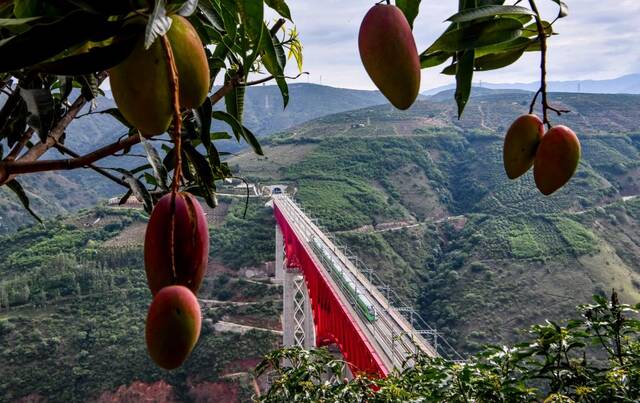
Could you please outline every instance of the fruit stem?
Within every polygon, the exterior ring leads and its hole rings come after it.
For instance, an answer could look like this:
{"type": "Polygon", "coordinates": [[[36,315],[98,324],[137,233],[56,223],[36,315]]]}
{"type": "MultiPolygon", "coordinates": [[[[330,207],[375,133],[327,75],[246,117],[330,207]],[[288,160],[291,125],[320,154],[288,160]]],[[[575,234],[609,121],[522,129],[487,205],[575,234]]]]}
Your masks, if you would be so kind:
{"type": "Polygon", "coordinates": [[[538,95],[542,94],[543,123],[550,129],[552,125],[548,117],[548,111],[553,111],[559,116],[570,111],[568,110],[555,108],[549,105],[548,101],[547,86],[547,82],[546,78],[547,74],[546,68],[547,56],[547,37],[540,13],[534,0],[529,0],[530,7],[535,14],[536,25],[538,32],[538,40],[540,41],[541,51],[541,62],[540,66],[541,70],[541,84],[540,88],[536,93],[530,105],[530,113],[533,113],[534,106],[536,102],[538,95]]]}
{"type": "Polygon", "coordinates": [[[174,57],[170,42],[165,34],[161,39],[166,58],[169,74],[169,81],[172,95],[173,115],[173,131],[172,135],[175,145],[174,149],[175,161],[174,174],[172,184],[171,213],[170,240],[170,251],[172,267],[172,272],[174,283],[177,281],[175,242],[175,233],[176,219],[175,214],[176,200],[176,196],[178,192],[182,174],[181,135],[181,129],[182,119],[180,111],[179,88],[179,79],[174,57]]]}
{"type": "Polygon", "coordinates": [[[541,62],[540,66],[541,72],[541,79],[540,88],[535,97],[533,102],[534,104],[538,94],[542,94],[543,122],[548,126],[546,127],[551,128],[551,124],[548,118],[548,110],[547,93],[546,70],[547,48],[547,38],[539,11],[535,2],[535,0],[529,0],[531,8],[535,15],[536,24],[538,32],[538,40],[540,41],[541,51],[541,62]]]}

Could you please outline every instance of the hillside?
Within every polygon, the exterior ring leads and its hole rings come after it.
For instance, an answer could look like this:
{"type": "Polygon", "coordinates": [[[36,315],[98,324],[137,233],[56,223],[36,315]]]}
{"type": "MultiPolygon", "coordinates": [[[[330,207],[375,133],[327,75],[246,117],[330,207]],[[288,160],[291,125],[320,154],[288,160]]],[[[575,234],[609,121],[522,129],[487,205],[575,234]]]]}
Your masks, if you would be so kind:
{"type": "MultiPolygon", "coordinates": [[[[386,103],[384,98],[378,91],[365,91],[336,88],[312,84],[296,83],[290,85],[290,103],[288,109],[283,109],[282,98],[276,86],[248,87],[245,99],[244,124],[258,136],[267,135],[321,116],[386,103]]],[[[97,200],[122,195],[122,188],[89,170],[78,170],[69,172],[52,172],[44,176],[30,175],[20,180],[32,199],[34,209],[39,215],[46,217],[73,212],[79,209],[93,206],[97,200]]],[[[79,114],[80,118],[73,121],[68,128],[66,145],[71,149],[82,154],[113,142],[126,133],[127,129],[110,115],[102,112],[116,106],[107,90],[106,97],[97,98],[94,110],[87,106],[79,114]]],[[[26,223],[31,224],[35,222],[23,209],[15,195],[4,189],[0,191],[0,234],[10,232],[26,223]]],[[[133,167],[142,164],[140,157],[108,157],[99,164],[106,167],[133,167]]],[[[231,141],[216,144],[221,150],[234,151],[244,149],[246,145],[231,141]]],[[[56,151],[49,151],[46,158],[65,158],[56,151]]],[[[131,153],[139,155],[145,154],[140,146],[134,146],[131,153]]],[[[0,94],[0,106],[4,101],[4,96],[0,94]]],[[[222,126],[219,130],[228,130],[222,126]]]]}
{"type": "Polygon", "coordinates": [[[501,165],[501,147],[505,129],[528,105],[530,95],[514,93],[475,97],[460,122],[451,102],[421,101],[406,113],[382,106],[323,117],[269,138],[264,159],[247,154],[230,159],[231,163],[251,180],[262,182],[284,182],[298,186],[297,198],[330,231],[334,232],[371,267],[414,301],[428,319],[462,350],[471,351],[486,342],[514,341],[518,329],[540,320],[566,318],[576,304],[589,302],[592,293],[604,293],[614,286],[629,303],[640,299],[640,250],[637,245],[640,200],[632,197],[640,193],[639,160],[640,123],[636,114],[640,107],[640,96],[616,95],[553,94],[550,99],[573,112],[556,121],[571,125],[581,137],[584,155],[578,171],[571,184],[551,197],[542,197],[535,188],[531,173],[516,181],[508,181],[501,165]]]}
{"type": "MultiPolygon", "coordinates": [[[[146,217],[138,210],[99,207],[38,226],[34,226],[0,238],[3,247],[0,255],[0,401],[104,402],[119,401],[248,401],[257,387],[249,373],[265,353],[279,346],[281,338],[279,334],[280,288],[264,280],[266,275],[262,266],[254,268],[251,279],[212,260],[199,296],[203,315],[203,326],[200,340],[187,362],[180,369],[169,372],[158,369],[147,356],[144,340],[144,323],[151,296],[146,284],[142,258],[142,246],[146,217]]],[[[222,199],[219,209],[222,215],[209,211],[210,224],[213,231],[227,212],[231,221],[242,208],[222,199]]],[[[251,204],[248,219],[266,218],[272,234],[273,219],[251,204]]],[[[237,250],[243,246],[231,236],[226,245],[237,250]]],[[[220,254],[220,243],[212,239],[212,257],[220,254]]],[[[273,239],[268,239],[268,249],[273,251],[273,239]]]]}

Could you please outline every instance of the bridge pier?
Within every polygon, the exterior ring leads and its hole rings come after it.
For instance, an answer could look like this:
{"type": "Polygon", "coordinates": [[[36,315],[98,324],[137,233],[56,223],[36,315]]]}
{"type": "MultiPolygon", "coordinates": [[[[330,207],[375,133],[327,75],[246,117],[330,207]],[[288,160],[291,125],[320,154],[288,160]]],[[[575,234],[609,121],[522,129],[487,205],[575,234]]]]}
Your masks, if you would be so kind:
{"type": "Polygon", "coordinates": [[[288,269],[284,271],[283,292],[283,343],[285,347],[293,347],[311,348],[316,346],[315,331],[311,306],[304,278],[297,269],[288,269]]]}
{"type": "Polygon", "coordinates": [[[284,254],[284,242],[283,235],[280,228],[276,224],[276,249],[275,280],[283,284],[283,312],[282,316],[283,344],[286,348],[295,346],[305,348],[316,347],[315,333],[315,329],[312,310],[306,285],[303,277],[297,268],[287,268],[286,258],[284,254]]]}

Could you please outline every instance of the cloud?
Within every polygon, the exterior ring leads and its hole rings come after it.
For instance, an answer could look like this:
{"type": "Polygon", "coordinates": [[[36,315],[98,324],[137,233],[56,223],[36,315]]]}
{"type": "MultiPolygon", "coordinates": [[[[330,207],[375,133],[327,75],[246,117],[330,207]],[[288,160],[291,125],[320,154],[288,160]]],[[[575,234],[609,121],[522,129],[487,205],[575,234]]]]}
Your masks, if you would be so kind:
{"type": "MultiPolygon", "coordinates": [[[[551,38],[549,56],[549,76],[550,80],[605,79],[639,71],[640,49],[638,42],[640,35],[640,0],[617,0],[614,7],[611,1],[595,0],[567,0],[570,7],[570,16],[557,22],[554,28],[561,34],[551,38]]],[[[357,35],[361,20],[373,3],[369,0],[290,0],[289,4],[304,46],[305,70],[312,73],[308,80],[325,84],[342,87],[368,89],[374,88],[360,62],[357,47],[357,35]]],[[[455,12],[458,2],[454,0],[424,0],[414,30],[418,50],[422,51],[438,37],[447,26],[443,21],[455,12]]],[[[539,76],[539,54],[531,53],[526,55],[514,65],[502,70],[477,74],[475,79],[489,82],[535,82],[539,76]]],[[[423,71],[423,90],[452,82],[452,78],[441,75],[437,67],[423,71]]],[[[557,12],[557,6],[552,0],[541,0],[539,5],[543,14],[550,21],[557,12]]]]}

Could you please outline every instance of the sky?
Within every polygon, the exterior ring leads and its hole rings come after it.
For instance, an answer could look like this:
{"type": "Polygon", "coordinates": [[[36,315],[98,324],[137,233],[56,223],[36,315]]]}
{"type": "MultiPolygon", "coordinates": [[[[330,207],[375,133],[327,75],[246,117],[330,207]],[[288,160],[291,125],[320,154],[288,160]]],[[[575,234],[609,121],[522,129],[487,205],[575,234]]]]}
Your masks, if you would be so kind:
{"type": "MultiPolygon", "coordinates": [[[[549,39],[548,79],[554,81],[615,78],[627,74],[640,72],[640,0],[565,0],[570,10],[570,15],[555,24],[555,31],[561,34],[549,39]]],[[[357,46],[357,38],[360,22],[368,10],[375,2],[371,0],[288,0],[292,15],[299,32],[304,48],[304,70],[311,74],[307,77],[300,78],[298,82],[310,82],[339,87],[361,89],[375,89],[361,64],[357,46]]],[[[446,19],[457,11],[458,0],[422,0],[420,14],[414,24],[414,33],[419,53],[427,48],[447,27],[446,19]]],[[[496,83],[531,82],[539,80],[539,53],[531,52],[522,57],[516,64],[501,70],[476,74],[474,82],[482,81],[496,83]]],[[[444,65],[423,71],[421,90],[426,90],[453,82],[453,78],[439,74],[444,65]]],[[[552,20],[557,14],[557,5],[551,0],[536,0],[545,19],[552,20]]]]}

